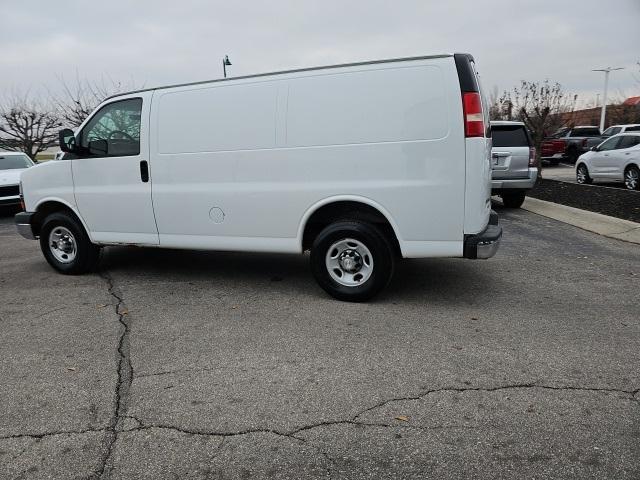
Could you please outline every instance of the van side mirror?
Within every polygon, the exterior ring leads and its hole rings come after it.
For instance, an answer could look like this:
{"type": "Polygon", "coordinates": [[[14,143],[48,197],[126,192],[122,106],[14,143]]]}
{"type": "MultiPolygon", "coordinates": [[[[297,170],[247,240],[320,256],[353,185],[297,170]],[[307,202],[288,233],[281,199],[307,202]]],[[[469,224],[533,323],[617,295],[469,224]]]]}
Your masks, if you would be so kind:
{"type": "Polygon", "coordinates": [[[64,152],[76,153],[77,149],[75,136],[73,131],[67,128],[59,131],[59,145],[60,149],[64,152]]]}
{"type": "Polygon", "coordinates": [[[88,147],[88,151],[90,155],[101,156],[106,156],[108,153],[108,144],[107,140],[101,139],[96,139],[98,140],[93,140],[89,142],[88,147]]]}
{"type": "Polygon", "coordinates": [[[594,146],[590,148],[590,150],[596,152],[598,151],[598,147],[596,146],[594,146]]]}

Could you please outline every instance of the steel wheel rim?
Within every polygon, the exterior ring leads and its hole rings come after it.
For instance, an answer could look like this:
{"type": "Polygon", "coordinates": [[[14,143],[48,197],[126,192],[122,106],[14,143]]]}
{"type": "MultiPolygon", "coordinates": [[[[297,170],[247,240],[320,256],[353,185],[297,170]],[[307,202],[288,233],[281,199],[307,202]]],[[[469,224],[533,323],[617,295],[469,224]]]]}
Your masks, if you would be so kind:
{"type": "Polygon", "coordinates": [[[333,243],[327,251],[325,259],[325,264],[330,277],[339,284],[348,287],[355,287],[364,284],[371,276],[374,266],[373,257],[369,249],[363,242],[352,238],[344,238],[333,243]]]}
{"type": "Polygon", "coordinates": [[[74,261],[77,255],[77,245],[75,237],[70,230],[65,227],[59,226],[52,229],[49,235],[49,242],[48,242],[50,251],[56,260],[62,263],[70,263],[74,261]]]}
{"type": "Polygon", "coordinates": [[[639,180],[637,171],[633,169],[631,169],[626,172],[625,177],[625,184],[627,188],[628,189],[633,190],[637,189],[638,181],[639,180]]]}

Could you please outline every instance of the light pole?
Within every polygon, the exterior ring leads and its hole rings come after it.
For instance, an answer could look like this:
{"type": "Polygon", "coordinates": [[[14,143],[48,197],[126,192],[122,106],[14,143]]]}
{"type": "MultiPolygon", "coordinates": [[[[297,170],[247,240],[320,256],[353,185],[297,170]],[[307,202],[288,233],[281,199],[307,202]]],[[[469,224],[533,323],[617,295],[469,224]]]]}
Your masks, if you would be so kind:
{"type": "Polygon", "coordinates": [[[226,71],[226,66],[230,66],[232,65],[228,57],[228,55],[225,55],[222,61],[223,71],[224,78],[228,77],[227,76],[226,71]]]}
{"type": "Polygon", "coordinates": [[[601,72],[605,72],[605,78],[603,98],[602,103],[600,123],[600,132],[604,131],[606,113],[607,99],[608,82],[610,71],[621,70],[625,67],[620,67],[614,68],[608,67],[604,69],[594,69],[593,71],[601,72]]]}

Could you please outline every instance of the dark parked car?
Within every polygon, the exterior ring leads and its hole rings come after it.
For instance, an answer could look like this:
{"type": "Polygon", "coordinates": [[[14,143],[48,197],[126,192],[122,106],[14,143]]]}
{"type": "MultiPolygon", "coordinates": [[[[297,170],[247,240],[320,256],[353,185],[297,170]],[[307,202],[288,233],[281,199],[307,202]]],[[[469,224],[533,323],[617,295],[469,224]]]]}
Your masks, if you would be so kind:
{"type": "Polygon", "coordinates": [[[602,141],[602,135],[598,127],[594,126],[578,126],[573,128],[566,127],[559,130],[554,134],[543,142],[541,146],[541,159],[547,161],[553,165],[557,165],[562,159],[571,163],[576,163],[579,156],[588,151],[602,141]]]}

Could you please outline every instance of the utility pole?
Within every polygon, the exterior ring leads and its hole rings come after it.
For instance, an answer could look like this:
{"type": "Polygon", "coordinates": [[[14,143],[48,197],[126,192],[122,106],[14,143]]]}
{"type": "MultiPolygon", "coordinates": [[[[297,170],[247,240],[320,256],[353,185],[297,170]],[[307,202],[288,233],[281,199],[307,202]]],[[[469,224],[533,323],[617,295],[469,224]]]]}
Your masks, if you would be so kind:
{"type": "Polygon", "coordinates": [[[606,113],[607,101],[607,96],[609,75],[611,71],[621,70],[625,67],[620,67],[614,68],[608,67],[604,69],[594,69],[593,71],[601,72],[605,72],[605,78],[603,98],[602,103],[600,123],[600,132],[604,131],[606,113]]]}
{"type": "Polygon", "coordinates": [[[226,66],[230,66],[232,65],[228,57],[228,55],[225,55],[222,61],[223,71],[224,78],[228,77],[227,76],[226,71],[226,66]]]}

